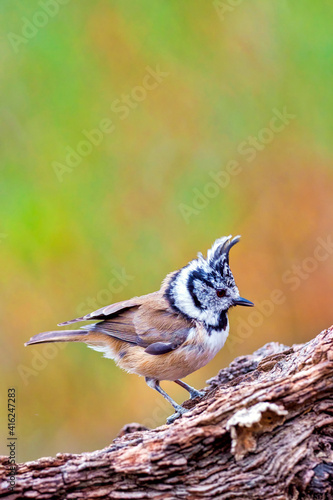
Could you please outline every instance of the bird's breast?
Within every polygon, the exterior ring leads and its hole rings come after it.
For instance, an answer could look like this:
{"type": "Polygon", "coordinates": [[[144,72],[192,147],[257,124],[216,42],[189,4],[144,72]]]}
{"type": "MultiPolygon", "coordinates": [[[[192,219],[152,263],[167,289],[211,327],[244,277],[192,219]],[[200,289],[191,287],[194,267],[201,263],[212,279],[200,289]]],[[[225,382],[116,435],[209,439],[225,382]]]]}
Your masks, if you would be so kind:
{"type": "Polygon", "coordinates": [[[143,348],[138,346],[128,347],[126,353],[123,357],[117,356],[116,361],[119,366],[128,371],[134,373],[159,380],[174,380],[183,378],[204,366],[212,359],[223,346],[228,335],[228,324],[226,329],[222,331],[212,330],[209,333],[204,326],[199,323],[191,329],[185,342],[180,346],[171,352],[160,355],[152,355],[145,352],[143,348]]]}
{"type": "Polygon", "coordinates": [[[224,345],[228,336],[229,330],[229,323],[227,323],[225,330],[218,330],[212,329],[208,330],[204,327],[200,325],[192,329],[190,333],[186,343],[185,342],[184,347],[187,342],[194,348],[192,349],[197,351],[197,363],[202,358],[203,363],[207,358],[208,360],[202,366],[211,360],[219,351],[224,345]]]}

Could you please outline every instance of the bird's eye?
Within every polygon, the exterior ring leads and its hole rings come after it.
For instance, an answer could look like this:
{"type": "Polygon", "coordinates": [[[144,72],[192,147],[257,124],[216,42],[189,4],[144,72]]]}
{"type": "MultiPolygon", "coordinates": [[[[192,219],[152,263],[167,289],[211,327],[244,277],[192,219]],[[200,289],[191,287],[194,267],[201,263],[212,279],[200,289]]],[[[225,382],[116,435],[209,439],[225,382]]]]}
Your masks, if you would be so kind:
{"type": "Polygon", "coordinates": [[[222,289],[218,289],[217,291],[216,289],[216,295],[220,298],[224,297],[226,295],[226,291],[222,289]]]}

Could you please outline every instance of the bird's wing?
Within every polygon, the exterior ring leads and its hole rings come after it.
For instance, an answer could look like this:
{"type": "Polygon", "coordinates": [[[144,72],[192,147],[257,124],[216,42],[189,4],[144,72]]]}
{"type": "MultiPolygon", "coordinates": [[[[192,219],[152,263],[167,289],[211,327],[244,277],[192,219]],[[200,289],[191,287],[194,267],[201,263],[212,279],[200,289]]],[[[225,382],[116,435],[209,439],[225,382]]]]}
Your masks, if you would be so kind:
{"type": "Polygon", "coordinates": [[[58,324],[58,326],[63,326],[78,322],[98,319],[105,320],[124,311],[140,305],[145,296],[140,297],[135,297],[131,299],[112,304],[101,308],[97,310],[80,317],[67,321],[58,324]]]}
{"type": "Polygon", "coordinates": [[[185,341],[191,328],[195,325],[193,322],[174,312],[169,307],[157,308],[152,308],[150,304],[143,304],[138,310],[137,314],[135,316],[135,325],[138,336],[143,339],[146,345],[150,345],[157,342],[170,342],[179,345],[185,341]]]}
{"type": "Polygon", "coordinates": [[[163,282],[161,290],[157,292],[155,292],[112,304],[101,308],[85,315],[68,321],[63,322],[58,324],[58,326],[63,326],[79,322],[98,319],[101,320],[105,320],[124,311],[140,305],[147,302],[151,302],[153,308],[163,307],[165,299],[162,297],[169,281],[176,272],[173,272],[168,275],[163,282]]]}
{"type": "Polygon", "coordinates": [[[134,305],[129,308],[125,308],[106,320],[84,328],[92,331],[101,332],[111,336],[119,340],[146,348],[146,352],[153,354],[162,354],[174,350],[186,340],[191,329],[194,326],[192,322],[182,317],[170,310],[168,302],[162,297],[157,292],[146,297],[143,303],[134,305]]]}

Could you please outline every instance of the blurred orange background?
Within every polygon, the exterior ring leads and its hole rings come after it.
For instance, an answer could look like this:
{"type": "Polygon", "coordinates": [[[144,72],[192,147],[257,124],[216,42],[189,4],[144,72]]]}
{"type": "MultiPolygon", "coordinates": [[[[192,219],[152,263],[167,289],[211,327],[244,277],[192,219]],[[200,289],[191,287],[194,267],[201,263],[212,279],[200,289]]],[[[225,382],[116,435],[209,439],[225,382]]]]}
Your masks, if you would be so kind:
{"type": "MultiPolygon", "coordinates": [[[[6,399],[9,386],[17,389],[17,459],[23,461],[60,452],[81,452],[106,447],[124,424],[135,421],[151,426],[163,424],[172,410],[162,397],[147,387],[142,378],[122,372],[114,363],[80,344],[24,347],[24,342],[38,332],[55,329],[56,324],[109,303],[155,291],[167,273],[184,265],[221,236],[242,234],[242,242],[231,251],[231,267],[242,295],[256,304],[255,309],[237,308],[230,312],[231,333],[225,347],[209,365],[185,379],[198,388],[237,356],[252,352],[270,340],[289,344],[305,342],[332,323],[333,258],[332,199],[333,177],[332,117],[333,5],[327,2],[237,2],[159,2],[38,0],[24,3],[16,1],[1,3],[1,145],[0,250],[2,269],[0,389],[2,396],[0,427],[5,437],[7,426],[6,399]]],[[[179,403],[188,395],[174,383],[162,384],[179,403]]],[[[5,439],[0,452],[6,454],[5,439]]]]}

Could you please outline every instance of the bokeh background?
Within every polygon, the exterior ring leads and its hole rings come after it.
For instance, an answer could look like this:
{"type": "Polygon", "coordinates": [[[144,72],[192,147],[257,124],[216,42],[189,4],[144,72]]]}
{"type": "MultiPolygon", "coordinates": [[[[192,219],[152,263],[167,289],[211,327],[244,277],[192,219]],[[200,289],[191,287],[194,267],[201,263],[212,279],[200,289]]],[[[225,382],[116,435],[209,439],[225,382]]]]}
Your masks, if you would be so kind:
{"type": "MultiPolygon", "coordinates": [[[[218,236],[241,233],[241,243],[232,250],[231,265],[242,295],[256,303],[256,309],[236,308],[230,313],[231,333],[226,346],[209,365],[186,379],[199,388],[238,355],[249,353],[271,340],[289,344],[305,342],[332,323],[333,239],[332,216],[333,161],[332,127],[333,3],[326,1],[235,1],[205,2],[102,0],[45,0],[25,2],[4,0],[0,5],[1,53],[1,149],[0,244],[2,288],[0,353],[1,435],[6,437],[6,403],[8,386],[17,388],[17,450],[19,462],[60,452],[81,452],[106,447],[124,424],[135,421],[154,427],[164,423],[172,409],[137,376],[127,374],[83,344],[25,348],[23,344],[35,333],[56,328],[56,324],[109,303],[157,290],[165,274],[186,264],[199,251],[204,252],[218,236]],[[105,132],[92,134],[87,146],[87,133],[101,126],[105,132]]],[[[173,383],[163,385],[180,403],[187,394],[173,383]]],[[[1,454],[6,454],[5,439],[1,439],[1,454]]]]}

